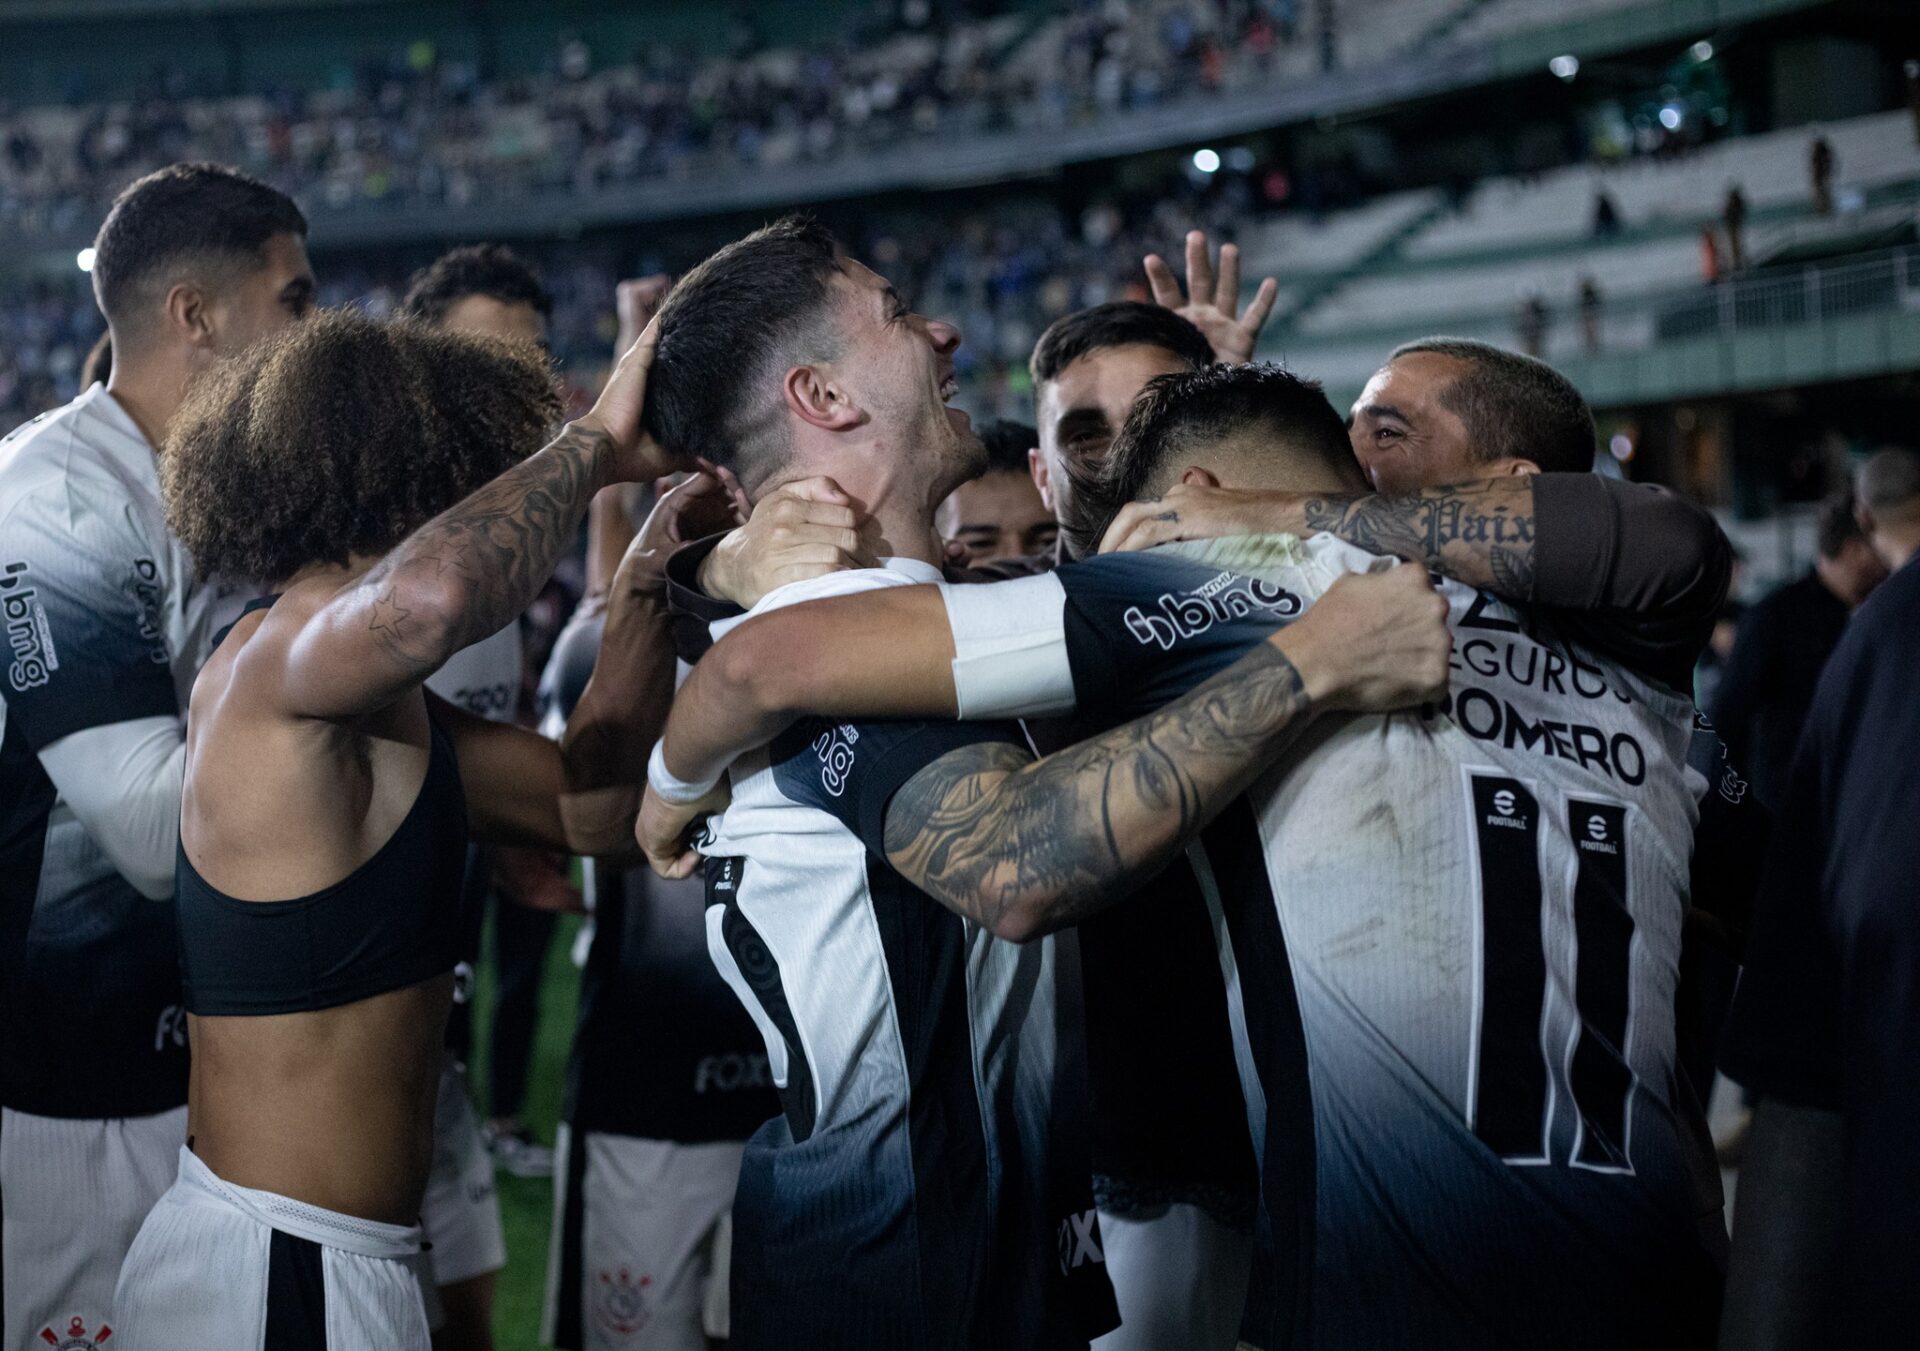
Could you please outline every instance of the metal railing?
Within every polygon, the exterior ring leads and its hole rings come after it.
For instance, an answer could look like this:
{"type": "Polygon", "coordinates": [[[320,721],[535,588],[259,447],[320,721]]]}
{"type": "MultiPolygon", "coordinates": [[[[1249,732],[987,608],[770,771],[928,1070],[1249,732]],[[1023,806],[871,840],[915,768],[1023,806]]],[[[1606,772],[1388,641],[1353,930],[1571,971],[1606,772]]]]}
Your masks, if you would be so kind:
{"type": "Polygon", "coordinates": [[[1808,323],[1886,307],[1920,308],[1920,247],[1908,245],[1865,256],[1767,269],[1728,278],[1661,304],[1656,313],[1652,336],[1656,342],[1730,334],[1740,331],[1808,323]]]}

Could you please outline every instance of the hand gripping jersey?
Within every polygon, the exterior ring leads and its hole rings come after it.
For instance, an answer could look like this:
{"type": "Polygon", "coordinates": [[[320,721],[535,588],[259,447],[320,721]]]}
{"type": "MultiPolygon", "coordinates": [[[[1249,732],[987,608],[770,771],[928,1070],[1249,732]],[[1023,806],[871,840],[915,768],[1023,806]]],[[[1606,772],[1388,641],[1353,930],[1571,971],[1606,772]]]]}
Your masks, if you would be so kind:
{"type": "MultiPolygon", "coordinates": [[[[1014,945],[997,939],[908,885],[885,861],[880,829],[890,796],[917,771],[959,745],[1018,738],[1012,726],[909,723],[804,722],[732,768],[732,804],[699,846],[707,857],[709,946],[716,964],[759,1025],[785,1112],[748,1141],[735,1203],[733,1344],[745,1351],[767,1348],[1080,1348],[1115,1321],[1090,1187],[1071,937],[1014,945]]],[[[934,569],[896,559],[889,570],[853,571],[781,589],[758,608],[864,588],[938,579],[934,569]]]]}
{"type": "MultiPolygon", "coordinates": [[[[1697,730],[1688,700],[1561,640],[1546,621],[1453,582],[1443,584],[1454,647],[1450,692],[1442,706],[1387,716],[1323,718],[1191,853],[1224,937],[1237,1032],[1257,1076],[1248,1093],[1277,1250],[1269,1347],[1599,1347],[1701,1345],[1718,1301],[1713,1214],[1703,1217],[1675,1080],[1674,997],[1693,831],[1708,780],[1688,764],[1697,730]]],[[[1389,565],[1327,536],[1228,540],[1092,559],[1046,577],[951,593],[962,709],[1004,715],[1074,703],[1121,722],[1183,693],[1301,614],[1344,573],[1389,565]],[[975,629],[1019,650],[1025,688],[1018,696],[971,659],[975,629]]]]}
{"type": "MultiPolygon", "coordinates": [[[[138,428],[101,385],[71,403],[19,429],[0,444],[0,607],[7,644],[0,652],[0,1045],[0,1103],[40,1115],[79,1118],[123,1118],[171,1109],[186,1101],[187,1052],[172,900],[147,900],[125,879],[57,792],[38,756],[70,734],[133,720],[179,718],[213,634],[236,615],[244,596],[194,580],[191,560],[165,528],[153,453],[138,428]]],[[[115,775],[118,763],[101,763],[98,775],[115,775]]]]}

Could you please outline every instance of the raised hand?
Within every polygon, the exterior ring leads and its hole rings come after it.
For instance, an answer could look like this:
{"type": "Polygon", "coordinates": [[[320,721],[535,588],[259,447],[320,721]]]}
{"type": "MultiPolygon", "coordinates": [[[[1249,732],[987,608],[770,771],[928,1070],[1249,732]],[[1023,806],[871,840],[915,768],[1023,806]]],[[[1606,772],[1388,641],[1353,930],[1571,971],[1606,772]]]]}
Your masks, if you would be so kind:
{"type": "Polygon", "coordinates": [[[1207,339],[1220,363],[1239,364],[1251,360],[1261,332],[1277,300],[1278,284],[1273,277],[1264,278],[1244,312],[1239,312],[1240,260],[1238,247],[1230,243],[1221,247],[1217,279],[1205,231],[1192,230],[1185,239],[1187,289],[1185,293],[1168,264],[1157,254],[1145,257],[1145,269],[1154,302],[1172,310],[1195,325],[1207,339]]]}
{"type": "Polygon", "coordinates": [[[643,278],[620,281],[616,287],[616,314],[618,325],[614,356],[616,362],[629,350],[655,314],[671,287],[671,279],[665,272],[643,278]]]}

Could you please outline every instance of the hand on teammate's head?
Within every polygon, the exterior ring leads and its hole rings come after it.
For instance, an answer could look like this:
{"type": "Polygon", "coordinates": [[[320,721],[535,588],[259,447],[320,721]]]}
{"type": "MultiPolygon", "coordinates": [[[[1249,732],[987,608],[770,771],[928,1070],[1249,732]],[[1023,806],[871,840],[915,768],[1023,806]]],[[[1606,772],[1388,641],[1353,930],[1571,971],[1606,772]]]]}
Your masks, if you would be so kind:
{"type": "Polygon", "coordinates": [[[1313,701],[1322,708],[1364,712],[1386,712],[1436,701],[1447,689],[1451,648],[1447,605],[1424,566],[1405,562],[1383,571],[1343,575],[1297,622],[1270,638],[1294,662],[1313,701]]]}
{"type": "Polygon", "coordinates": [[[652,361],[658,342],[658,323],[651,320],[630,349],[618,360],[593,408],[579,422],[604,432],[613,442],[615,456],[608,482],[646,481],[685,467],[644,430],[641,419],[652,361]]]}
{"type": "Polygon", "coordinates": [[[873,523],[831,478],[817,477],[787,483],[761,497],[745,526],[732,532],[714,551],[700,578],[709,595],[749,608],[770,592],[785,585],[842,570],[877,567],[879,563],[879,540],[873,523]]]}

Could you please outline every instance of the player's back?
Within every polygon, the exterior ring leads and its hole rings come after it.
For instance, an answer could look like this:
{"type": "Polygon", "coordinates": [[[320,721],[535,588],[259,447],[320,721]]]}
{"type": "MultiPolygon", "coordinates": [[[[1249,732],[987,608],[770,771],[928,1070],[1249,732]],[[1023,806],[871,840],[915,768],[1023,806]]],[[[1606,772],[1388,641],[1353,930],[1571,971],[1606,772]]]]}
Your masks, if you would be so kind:
{"type": "MultiPolygon", "coordinates": [[[[1596,1346],[1701,1344],[1717,1301],[1718,1195],[1704,1198],[1677,1115],[1673,1010],[1693,825],[1704,780],[1688,768],[1694,713],[1687,700],[1561,640],[1545,617],[1524,615],[1464,586],[1446,584],[1455,649],[1449,698],[1441,709],[1324,721],[1208,832],[1195,861],[1230,939],[1252,1058],[1258,1064],[1264,1196],[1281,1244],[1280,1319],[1268,1346],[1596,1346]]],[[[1341,575],[1379,562],[1332,539],[1298,545],[1248,539],[1096,561],[1064,570],[1070,632],[1098,629],[1120,716],[1164,701],[1207,676],[1310,604],[1341,575]]]]}

